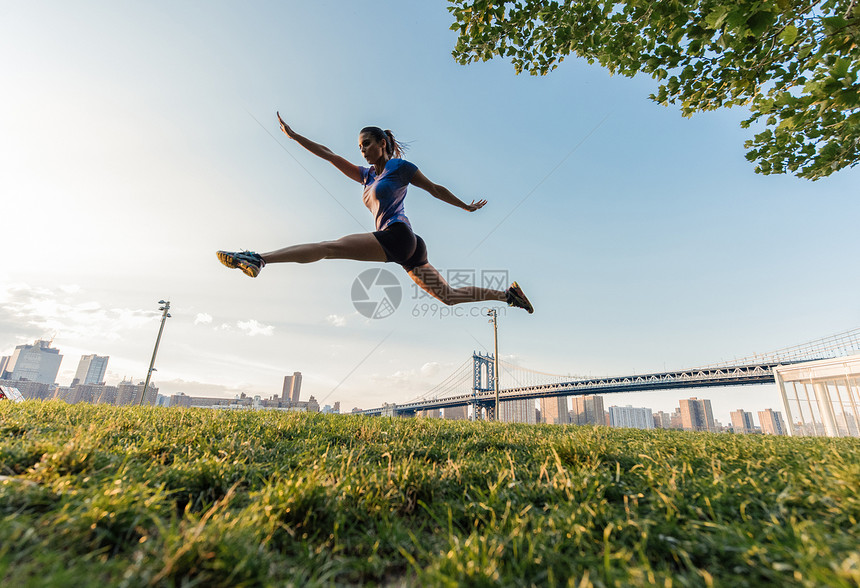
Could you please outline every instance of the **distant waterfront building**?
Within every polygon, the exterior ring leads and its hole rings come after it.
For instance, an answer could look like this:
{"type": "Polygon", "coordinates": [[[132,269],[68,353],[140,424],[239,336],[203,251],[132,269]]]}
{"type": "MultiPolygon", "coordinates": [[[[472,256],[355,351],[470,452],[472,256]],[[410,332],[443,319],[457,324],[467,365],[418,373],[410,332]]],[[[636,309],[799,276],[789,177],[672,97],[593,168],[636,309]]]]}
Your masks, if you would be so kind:
{"type": "Polygon", "coordinates": [[[48,400],[54,397],[57,388],[55,384],[48,384],[40,382],[25,380],[14,381],[9,379],[4,380],[0,380],[0,385],[4,386],[13,387],[17,389],[24,399],[33,400],[48,400]]]}
{"type": "Polygon", "coordinates": [[[629,405],[625,407],[609,406],[610,426],[620,428],[654,429],[654,420],[651,408],[637,408],[629,405]]]}
{"type": "Polygon", "coordinates": [[[774,435],[787,435],[788,431],[786,425],[780,412],[773,411],[772,409],[765,409],[767,410],[757,412],[761,426],[762,433],[774,435]]]}
{"type": "Polygon", "coordinates": [[[5,379],[7,376],[5,372],[11,356],[2,356],[0,359],[0,379],[5,379]]]}
{"type": "Polygon", "coordinates": [[[500,401],[499,406],[499,421],[504,422],[511,422],[536,424],[536,407],[533,399],[523,399],[519,400],[512,400],[500,401]]]}
{"type": "Polygon", "coordinates": [[[449,420],[468,420],[468,406],[462,406],[448,407],[443,409],[443,418],[449,420]]]}
{"type": "Polygon", "coordinates": [[[586,396],[574,396],[572,399],[572,408],[570,411],[570,424],[585,425],[591,424],[596,425],[607,425],[606,421],[603,397],[598,395],[590,395],[586,396]]]}
{"type": "Polygon", "coordinates": [[[180,392],[170,396],[167,406],[171,408],[188,408],[193,407],[197,408],[220,409],[273,410],[303,412],[320,412],[320,408],[318,403],[312,395],[307,402],[299,402],[283,401],[280,396],[274,395],[267,400],[258,395],[252,397],[243,392],[233,398],[217,397],[202,397],[190,396],[180,392]]]}
{"type": "Polygon", "coordinates": [[[664,429],[668,429],[672,428],[671,414],[667,413],[663,411],[659,411],[653,414],[654,426],[656,428],[664,429]]]}
{"type": "Polygon", "coordinates": [[[158,389],[151,382],[144,395],[144,381],[134,385],[133,381],[124,381],[117,385],[117,396],[115,404],[118,406],[136,406],[141,404],[141,397],[143,397],[142,405],[147,406],[154,406],[158,395],[158,389]]]}
{"type": "Polygon", "coordinates": [[[333,406],[326,405],[321,408],[321,412],[324,414],[340,414],[340,401],[335,402],[333,406]]]}
{"type": "Polygon", "coordinates": [[[715,425],[710,400],[693,397],[688,399],[682,399],[680,402],[680,412],[682,429],[690,431],[715,431],[715,425]]]}
{"type": "MultiPolygon", "coordinates": [[[[416,416],[419,418],[441,418],[441,412],[439,408],[433,409],[421,410],[416,412],[416,416]]],[[[322,411],[325,412],[325,410],[322,411]]]]}
{"type": "Polygon", "coordinates": [[[730,413],[733,431],[739,434],[752,434],[756,432],[752,413],[741,410],[743,409],[739,409],[730,413]]]}
{"type": "Polygon", "coordinates": [[[98,384],[104,382],[104,378],[109,359],[109,356],[99,356],[94,354],[92,355],[86,355],[82,356],[72,383],[75,384],[98,384]]]}
{"type": "Polygon", "coordinates": [[[559,396],[560,397],[540,398],[540,408],[541,422],[552,424],[560,424],[562,425],[570,423],[570,415],[567,397],[559,396]]]}
{"type": "Polygon", "coordinates": [[[6,371],[10,372],[8,379],[13,381],[26,380],[51,385],[55,384],[57,374],[63,357],[57,348],[52,348],[50,341],[38,340],[32,345],[18,345],[6,365],[6,371]]]}
{"type": "MultiPolygon", "coordinates": [[[[714,419],[714,428],[715,432],[727,432],[732,429],[728,426],[724,426],[718,419],[714,419]]],[[[757,433],[761,432],[755,427],[754,432],[757,433]]]]}
{"type": "Polygon", "coordinates": [[[118,392],[117,386],[110,386],[103,384],[88,384],[86,385],[76,385],[58,388],[54,397],[69,404],[75,404],[81,402],[93,404],[103,404],[116,405],[118,392]]]}
{"type": "Polygon", "coordinates": [[[292,376],[285,376],[282,393],[282,399],[285,401],[289,401],[295,403],[299,402],[302,380],[302,376],[301,372],[294,372],[292,376]]]}

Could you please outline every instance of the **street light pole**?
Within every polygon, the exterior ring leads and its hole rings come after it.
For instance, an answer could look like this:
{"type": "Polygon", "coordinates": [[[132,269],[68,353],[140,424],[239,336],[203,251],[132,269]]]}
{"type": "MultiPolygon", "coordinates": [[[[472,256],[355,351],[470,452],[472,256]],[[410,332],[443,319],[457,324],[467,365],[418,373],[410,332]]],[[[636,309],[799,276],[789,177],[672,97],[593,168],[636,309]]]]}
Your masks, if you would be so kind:
{"type": "Polygon", "coordinates": [[[160,300],[158,303],[164,305],[158,309],[163,311],[162,318],[158,334],[144,386],[138,406],[142,406],[151,378],[153,370],[155,371],[154,365],[166,319],[172,317],[169,313],[170,303],[169,301],[160,300]]]}
{"type": "Polygon", "coordinates": [[[494,380],[495,402],[495,420],[499,422],[499,371],[498,348],[498,324],[497,309],[490,309],[487,314],[492,318],[489,322],[493,323],[494,331],[494,380]]]}

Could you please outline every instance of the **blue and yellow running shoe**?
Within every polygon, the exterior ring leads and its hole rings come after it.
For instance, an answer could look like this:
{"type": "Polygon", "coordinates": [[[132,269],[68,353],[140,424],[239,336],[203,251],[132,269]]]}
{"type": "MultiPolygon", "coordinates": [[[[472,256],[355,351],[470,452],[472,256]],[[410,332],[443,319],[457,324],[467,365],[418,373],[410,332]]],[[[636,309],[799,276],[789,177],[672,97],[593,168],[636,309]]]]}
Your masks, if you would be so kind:
{"type": "Polygon", "coordinates": [[[262,268],[266,265],[261,256],[254,252],[248,251],[233,252],[221,251],[217,251],[217,256],[221,263],[229,268],[237,268],[250,277],[257,277],[262,268]]]}
{"type": "Polygon", "coordinates": [[[534,308],[515,280],[506,291],[506,300],[509,306],[511,306],[525,309],[530,314],[534,313],[534,308]]]}

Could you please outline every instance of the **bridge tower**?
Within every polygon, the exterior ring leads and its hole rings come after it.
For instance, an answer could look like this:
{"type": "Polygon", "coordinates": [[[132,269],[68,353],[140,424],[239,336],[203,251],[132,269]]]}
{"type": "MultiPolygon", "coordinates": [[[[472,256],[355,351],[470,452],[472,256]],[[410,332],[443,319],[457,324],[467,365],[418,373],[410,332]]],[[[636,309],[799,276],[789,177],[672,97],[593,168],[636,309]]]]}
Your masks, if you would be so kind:
{"type": "Polygon", "coordinates": [[[478,404],[477,397],[477,393],[489,393],[494,391],[495,374],[494,369],[495,362],[492,354],[481,354],[477,352],[473,352],[473,420],[480,420],[482,417],[482,409],[485,414],[483,417],[489,420],[495,420],[495,407],[494,402],[492,405],[484,403],[478,404]]]}

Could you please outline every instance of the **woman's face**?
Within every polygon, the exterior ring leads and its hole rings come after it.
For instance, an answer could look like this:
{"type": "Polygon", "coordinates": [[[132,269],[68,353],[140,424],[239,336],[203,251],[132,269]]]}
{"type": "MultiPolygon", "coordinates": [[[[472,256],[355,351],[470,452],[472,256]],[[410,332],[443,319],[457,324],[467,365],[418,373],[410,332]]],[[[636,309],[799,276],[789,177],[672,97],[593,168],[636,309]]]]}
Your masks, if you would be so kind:
{"type": "Polygon", "coordinates": [[[363,156],[368,163],[374,164],[381,160],[385,152],[385,141],[378,141],[369,133],[363,133],[359,135],[359,148],[363,156]]]}

